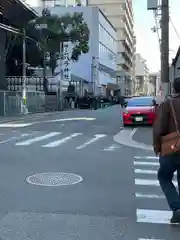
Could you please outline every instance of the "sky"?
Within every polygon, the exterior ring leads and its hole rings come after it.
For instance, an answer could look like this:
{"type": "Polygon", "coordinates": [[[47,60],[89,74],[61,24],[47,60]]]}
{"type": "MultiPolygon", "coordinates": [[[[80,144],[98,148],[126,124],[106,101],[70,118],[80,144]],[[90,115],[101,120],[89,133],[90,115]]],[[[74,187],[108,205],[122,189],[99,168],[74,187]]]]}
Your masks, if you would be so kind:
{"type": "MultiPolygon", "coordinates": [[[[134,19],[135,27],[135,31],[137,42],[136,47],[136,51],[141,54],[143,58],[147,60],[147,64],[151,72],[155,72],[160,70],[160,49],[158,40],[157,33],[153,33],[151,29],[155,26],[155,22],[153,14],[153,12],[147,10],[147,0],[132,0],[133,2],[134,19]]],[[[180,18],[179,14],[180,4],[180,0],[169,0],[170,4],[170,16],[174,25],[176,29],[180,36],[180,18]]],[[[175,32],[172,27],[171,22],[170,25],[170,53],[169,51],[170,57],[169,56],[170,62],[172,62],[172,58],[175,56],[177,51],[180,44],[180,39],[175,32]]],[[[33,6],[37,5],[38,0],[25,0],[28,2],[33,6]]]]}
{"type": "MultiPolygon", "coordinates": [[[[147,64],[150,70],[150,71],[155,72],[160,70],[160,50],[158,40],[157,33],[153,33],[151,29],[155,26],[154,16],[152,11],[148,11],[147,8],[147,0],[133,0],[133,6],[135,26],[135,32],[137,40],[136,49],[137,52],[141,54],[143,58],[147,60],[147,64]]],[[[180,4],[180,0],[170,0],[170,16],[174,25],[176,29],[180,36],[180,18],[179,14],[180,4]]],[[[171,22],[170,25],[170,40],[169,38],[170,44],[170,53],[169,51],[170,57],[170,62],[172,62],[172,58],[175,56],[177,51],[180,44],[180,39],[175,32],[172,27],[171,22]]]]}

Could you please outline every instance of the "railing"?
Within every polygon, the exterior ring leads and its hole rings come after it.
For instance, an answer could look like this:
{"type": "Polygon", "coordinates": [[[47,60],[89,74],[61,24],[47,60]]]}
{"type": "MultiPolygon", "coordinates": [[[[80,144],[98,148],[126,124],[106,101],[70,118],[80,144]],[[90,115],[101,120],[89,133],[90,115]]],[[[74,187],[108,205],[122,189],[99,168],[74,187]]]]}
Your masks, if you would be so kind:
{"type": "MultiPolygon", "coordinates": [[[[34,92],[39,91],[37,92],[42,92],[44,91],[43,84],[43,77],[26,77],[26,91],[29,92],[34,92]]],[[[12,77],[6,77],[6,81],[8,82],[8,90],[11,91],[17,91],[21,92],[23,89],[23,82],[22,77],[16,77],[10,76],[12,77]]],[[[55,92],[57,91],[59,87],[58,85],[59,81],[57,78],[53,77],[49,77],[47,78],[48,82],[47,85],[49,93],[50,92],[55,92]]],[[[79,81],[72,81],[72,85],[73,83],[75,86],[75,91],[80,95],[81,95],[83,86],[82,87],[82,83],[79,81]]],[[[67,90],[69,83],[68,81],[61,81],[62,92],[63,91],[67,91],[67,90]]]]}
{"type": "Polygon", "coordinates": [[[23,108],[21,93],[21,92],[4,91],[0,91],[0,116],[8,116],[23,115],[27,113],[28,112],[32,113],[35,112],[40,112],[44,111],[45,105],[45,97],[44,93],[40,92],[28,92],[27,95],[27,103],[26,108],[23,108]]]}

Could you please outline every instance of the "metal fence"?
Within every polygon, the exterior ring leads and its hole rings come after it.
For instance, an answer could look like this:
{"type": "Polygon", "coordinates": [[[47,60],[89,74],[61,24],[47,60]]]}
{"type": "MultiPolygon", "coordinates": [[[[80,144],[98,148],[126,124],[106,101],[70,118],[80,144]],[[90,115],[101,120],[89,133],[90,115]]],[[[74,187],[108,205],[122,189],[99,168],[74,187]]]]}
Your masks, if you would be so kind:
{"type": "MultiPolygon", "coordinates": [[[[0,116],[9,116],[22,115],[25,113],[24,112],[22,108],[22,101],[21,92],[4,91],[0,91],[0,116]]],[[[28,92],[27,95],[27,106],[28,112],[32,113],[39,112],[43,112],[45,108],[45,94],[41,92],[28,92]]]]}

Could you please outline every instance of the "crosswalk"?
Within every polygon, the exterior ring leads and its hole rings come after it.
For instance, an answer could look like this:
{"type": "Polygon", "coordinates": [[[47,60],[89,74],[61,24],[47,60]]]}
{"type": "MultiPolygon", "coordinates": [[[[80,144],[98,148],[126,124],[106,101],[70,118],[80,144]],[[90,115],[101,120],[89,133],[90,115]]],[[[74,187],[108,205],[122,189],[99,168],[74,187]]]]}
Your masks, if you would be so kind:
{"type": "Polygon", "coordinates": [[[100,143],[100,150],[107,151],[111,152],[116,150],[121,147],[112,141],[104,141],[103,140],[108,138],[109,139],[107,135],[105,134],[97,134],[99,133],[89,136],[85,135],[82,133],[76,133],[54,132],[44,132],[38,131],[28,132],[12,131],[14,132],[4,133],[0,133],[0,147],[4,144],[11,144],[12,146],[19,147],[29,147],[31,146],[40,147],[48,149],[60,147],[63,145],[67,144],[71,144],[71,147],[79,151],[89,147],[93,147],[97,146],[98,142],[103,141],[101,145],[100,143]]]}
{"type": "MultiPolygon", "coordinates": [[[[159,183],[157,179],[157,172],[159,165],[158,157],[152,156],[134,156],[134,162],[133,160],[134,168],[134,174],[136,205],[136,220],[139,225],[143,225],[139,228],[144,232],[142,233],[146,232],[146,238],[140,238],[137,240],[164,240],[169,238],[162,238],[163,232],[161,231],[160,237],[154,237],[158,231],[152,232],[153,227],[159,226],[158,229],[159,229],[163,226],[168,226],[170,223],[170,219],[172,214],[168,206],[165,198],[160,188],[159,183]],[[149,233],[148,229],[151,229],[149,233]]],[[[175,186],[177,186],[177,181],[175,180],[176,176],[175,175],[174,182],[175,186]]]]}

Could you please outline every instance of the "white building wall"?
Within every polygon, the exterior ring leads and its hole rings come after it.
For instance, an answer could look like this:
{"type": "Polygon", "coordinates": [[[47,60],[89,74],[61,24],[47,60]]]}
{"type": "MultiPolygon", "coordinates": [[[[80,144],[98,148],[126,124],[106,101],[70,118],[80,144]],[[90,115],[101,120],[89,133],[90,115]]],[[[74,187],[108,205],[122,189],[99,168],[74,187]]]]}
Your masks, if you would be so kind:
{"type": "Polygon", "coordinates": [[[149,94],[148,88],[149,84],[149,70],[146,63],[146,60],[142,58],[142,57],[138,52],[135,56],[135,94],[138,95],[141,93],[145,94],[149,94]],[[143,87],[142,84],[140,89],[139,82],[138,83],[139,79],[140,76],[143,82],[143,87]]]}
{"type": "Polygon", "coordinates": [[[111,24],[107,20],[101,12],[99,10],[99,63],[104,65],[115,70],[116,70],[116,61],[117,49],[117,45],[116,38],[117,40],[116,31],[111,24]]]}
{"type": "MultiPolygon", "coordinates": [[[[97,7],[61,7],[55,6],[57,7],[50,7],[51,14],[56,14],[61,16],[67,13],[82,12],[85,20],[88,25],[90,31],[89,48],[89,52],[80,56],[78,61],[70,64],[70,69],[71,73],[75,76],[83,79],[91,83],[94,81],[96,82],[97,88],[99,88],[99,85],[105,85],[108,83],[116,83],[116,80],[106,73],[107,72],[99,71],[98,68],[99,64],[103,65],[115,73],[116,67],[116,41],[112,42],[112,38],[116,39],[116,32],[108,21],[99,10],[97,7]],[[103,43],[105,48],[110,50],[114,56],[114,61],[107,51],[100,51],[100,38],[103,43]],[[105,33],[103,39],[99,31],[100,25],[104,25],[104,29],[105,33]],[[108,37],[108,32],[112,37],[113,38],[108,37]],[[95,65],[95,68],[92,68],[92,64],[95,65]]],[[[40,14],[43,8],[35,8],[40,14]]]]}
{"type": "Polygon", "coordinates": [[[145,61],[140,54],[136,54],[135,59],[135,75],[138,76],[144,76],[146,74],[146,70],[145,61]]]}

